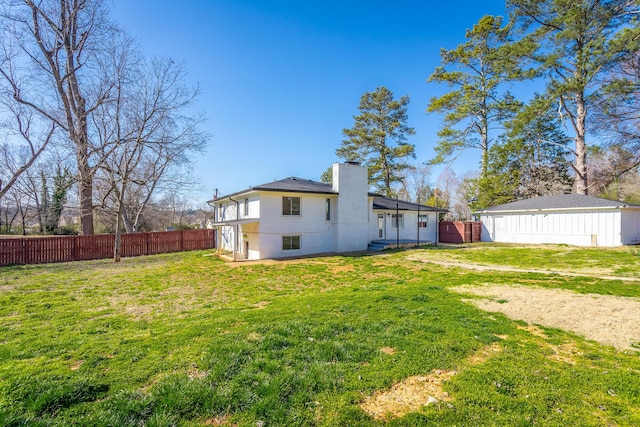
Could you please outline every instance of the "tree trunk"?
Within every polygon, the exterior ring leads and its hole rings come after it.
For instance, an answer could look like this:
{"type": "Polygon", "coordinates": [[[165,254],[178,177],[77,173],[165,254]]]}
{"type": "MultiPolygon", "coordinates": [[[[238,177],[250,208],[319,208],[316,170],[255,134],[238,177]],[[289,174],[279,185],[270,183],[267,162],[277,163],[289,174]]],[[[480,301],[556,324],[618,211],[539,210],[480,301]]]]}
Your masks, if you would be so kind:
{"type": "Polygon", "coordinates": [[[78,146],[78,156],[77,160],[78,166],[78,179],[80,203],[80,234],[85,235],[94,235],[93,212],[93,172],[88,162],[86,153],[88,148],[78,146]]]}
{"type": "Polygon", "coordinates": [[[481,132],[481,178],[486,178],[488,174],[489,151],[488,130],[488,123],[485,122],[483,128],[481,132]]]}
{"type": "Polygon", "coordinates": [[[114,255],[114,262],[120,262],[121,258],[121,226],[122,208],[122,204],[118,200],[118,205],[115,229],[114,255]]]}
{"type": "Polygon", "coordinates": [[[576,134],[576,156],[574,168],[576,175],[574,180],[576,194],[588,195],[587,157],[586,145],[585,138],[585,121],[586,113],[584,97],[582,93],[578,93],[576,96],[576,122],[575,126],[576,134]]]}

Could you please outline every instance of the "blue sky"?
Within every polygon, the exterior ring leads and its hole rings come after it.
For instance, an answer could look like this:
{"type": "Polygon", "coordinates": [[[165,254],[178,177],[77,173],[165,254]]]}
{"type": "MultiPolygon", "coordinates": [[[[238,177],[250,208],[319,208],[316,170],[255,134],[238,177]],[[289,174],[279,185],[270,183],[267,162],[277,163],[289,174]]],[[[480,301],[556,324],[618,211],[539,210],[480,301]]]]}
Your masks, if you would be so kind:
{"type": "MultiPolygon", "coordinates": [[[[504,2],[495,0],[443,2],[411,1],[325,1],[321,2],[278,0],[271,1],[225,0],[113,0],[112,16],[114,20],[136,38],[146,55],[170,57],[185,64],[189,85],[200,85],[201,94],[194,108],[208,117],[203,129],[213,136],[205,153],[196,159],[193,178],[202,183],[202,190],[194,195],[194,207],[211,198],[215,187],[223,194],[290,176],[318,180],[322,172],[339,158],[334,155],[343,138],[342,130],[353,126],[359,100],[363,93],[385,85],[398,98],[407,94],[411,100],[408,110],[409,123],[417,132],[408,141],[416,146],[417,164],[433,158],[440,120],[438,116],[424,113],[429,99],[445,92],[446,86],[426,82],[427,78],[440,63],[439,48],[453,48],[464,41],[464,32],[485,14],[504,14],[504,2]]],[[[454,162],[453,168],[458,176],[477,168],[479,153],[471,152],[454,162]]],[[[435,168],[431,179],[435,181],[441,168],[435,168]]]]}

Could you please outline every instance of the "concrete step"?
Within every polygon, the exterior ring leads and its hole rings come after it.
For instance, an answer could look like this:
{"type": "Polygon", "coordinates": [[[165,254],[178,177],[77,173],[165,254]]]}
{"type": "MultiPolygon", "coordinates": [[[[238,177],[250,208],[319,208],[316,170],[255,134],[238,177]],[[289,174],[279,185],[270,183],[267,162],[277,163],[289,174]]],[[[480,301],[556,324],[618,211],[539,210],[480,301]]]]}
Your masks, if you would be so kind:
{"type": "Polygon", "coordinates": [[[369,243],[368,248],[369,251],[381,251],[387,248],[387,245],[379,243],[369,243]]]}

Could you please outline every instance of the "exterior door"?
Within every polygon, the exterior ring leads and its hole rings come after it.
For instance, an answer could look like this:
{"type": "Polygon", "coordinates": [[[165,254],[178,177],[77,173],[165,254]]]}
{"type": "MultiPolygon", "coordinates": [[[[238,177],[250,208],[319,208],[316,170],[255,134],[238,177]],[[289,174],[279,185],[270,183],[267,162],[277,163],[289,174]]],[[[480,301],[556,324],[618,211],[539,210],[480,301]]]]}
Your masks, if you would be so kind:
{"type": "Polygon", "coordinates": [[[505,218],[502,216],[494,216],[493,233],[493,242],[505,242],[505,218]]]}
{"type": "Polygon", "coordinates": [[[385,238],[385,227],[384,214],[378,214],[378,238],[383,239],[385,238]]]}

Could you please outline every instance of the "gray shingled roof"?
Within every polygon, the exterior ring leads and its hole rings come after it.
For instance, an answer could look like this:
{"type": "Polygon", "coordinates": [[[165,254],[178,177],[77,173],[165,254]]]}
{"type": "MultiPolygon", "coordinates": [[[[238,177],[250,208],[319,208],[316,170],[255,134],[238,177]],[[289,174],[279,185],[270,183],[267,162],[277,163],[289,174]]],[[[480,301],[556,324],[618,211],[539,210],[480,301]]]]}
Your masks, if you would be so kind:
{"type": "Polygon", "coordinates": [[[281,191],[294,192],[309,193],[332,194],[337,194],[332,188],[332,185],[296,177],[290,177],[277,181],[276,181],[251,188],[254,190],[271,191],[281,191]]]}
{"type": "MultiPolygon", "coordinates": [[[[337,194],[333,189],[331,184],[324,183],[296,177],[290,177],[284,179],[264,184],[223,196],[216,200],[219,200],[254,191],[270,191],[291,192],[304,193],[327,194],[337,194]]],[[[379,209],[396,210],[396,200],[384,197],[374,193],[368,193],[369,196],[373,197],[373,209],[379,209]]],[[[399,200],[398,205],[398,210],[410,210],[417,211],[419,205],[421,211],[436,211],[435,208],[399,200]]],[[[445,212],[445,209],[441,208],[438,211],[445,212]]]]}
{"type": "Polygon", "coordinates": [[[294,192],[306,193],[329,194],[337,194],[332,188],[330,184],[323,183],[296,177],[290,177],[281,180],[275,181],[250,188],[240,191],[225,195],[211,201],[212,202],[234,196],[247,193],[253,191],[271,191],[294,192]]]}
{"type": "Polygon", "coordinates": [[[640,206],[618,201],[614,201],[585,195],[575,194],[565,194],[563,195],[547,196],[537,197],[491,207],[478,211],[478,213],[491,212],[523,211],[538,210],[555,210],[585,208],[609,208],[632,207],[640,207],[640,206]]]}
{"type": "MultiPolygon", "coordinates": [[[[446,209],[442,208],[437,209],[433,207],[422,205],[417,204],[400,200],[398,202],[398,210],[404,210],[417,211],[419,207],[420,211],[428,211],[433,212],[437,211],[446,212],[446,209]]],[[[373,198],[373,209],[396,210],[396,199],[379,196],[373,198]]]]}

